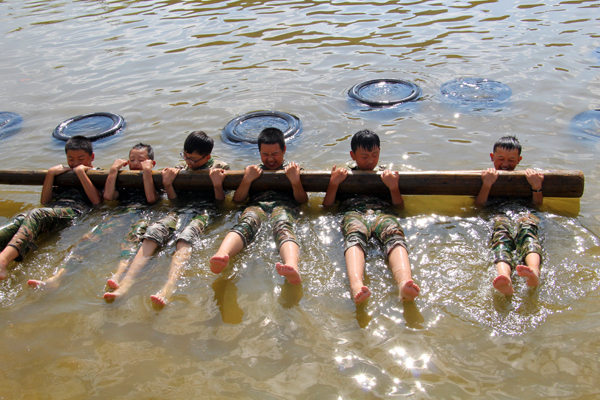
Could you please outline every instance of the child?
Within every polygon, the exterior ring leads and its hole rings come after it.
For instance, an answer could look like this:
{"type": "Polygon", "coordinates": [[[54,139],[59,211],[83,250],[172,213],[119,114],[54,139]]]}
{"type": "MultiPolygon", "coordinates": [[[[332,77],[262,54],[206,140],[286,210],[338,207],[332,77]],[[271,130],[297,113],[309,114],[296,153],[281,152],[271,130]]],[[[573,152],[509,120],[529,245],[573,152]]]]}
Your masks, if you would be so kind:
{"type": "Polygon", "coordinates": [[[390,190],[390,195],[337,193],[339,184],[346,179],[348,172],[345,168],[333,167],[327,191],[322,204],[326,207],[333,205],[337,197],[344,212],[342,227],[345,243],[345,257],[352,298],[357,305],[369,298],[371,293],[368,287],[363,285],[363,278],[366,248],[369,237],[373,235],[379,240],[388,258],[391,271],[397,284],[401,301],[411,301],[418,296],[420,289],[412,280],[411,269],[405,237],[397,218],[392,213],[392,206],[401,207],[404,203],[398,186],[399,174],[378,165],[380,150],[380,141],[378,135],[369,130],[361,130],[352,137],[350,156],[357,164],[352,170],[369,171],[382,170],[381,180],[390,190]]]}
{"type": "Polygon", "coordinates": [[[126,258],[120,262],[119,268],[125,269],[127,265],[127,257],[134,255],[141,236],[146,231],[147,223],[142,219],[133,225],[131,219],[135,218],[139,219],[139,210],[145,203],[152,204],[159,200],[159,195],[155,188],[152,178],[152,169],[155,165],[153,148],[149,145],[142,143],[137,143],[130,151],[128,160],[118,159],[113,163],[106,180],[103,195],[104,199],[108,201],[119,198],[125,209],[100,224],[82,238],[75,246],[74,250],[66,257],[57,273],[45,281],[32,279],[27,282],[32,288],[42,286],[53,287],[57,286],[61,277],[76,262],[80,262],[83,258],[84,250],[90,245],[95,244],[117,227],[123,224],[132,225],[131,230],[126,236],[121,246],[121,258],[126,258]],[[120,189],[121,195],[115,188],[118,171],[128,164],[130,170],[143,170],[144,189],[131,188],[127,189],[120,189]]]}
{"type": "MultiPolygon", "coordinates": [[[[210,214],[214,212],[215,201],[222,201],[226,198],[222,185],[229,167],[226,163],[212,159],[211,154],[214,144],[213,140],[201,131],[194,131],[186,138],[181,155],[186,162],[174,168],[165,168],[162,172],[163,184],[169,199],[182,207],[179,212],[181,218],[185,221],[189,221],[181,232],[177,235],[176,248],[170,268],[168,281],[157,294],[151,296],[152,302],[161,306],[166,304],[170,299],[174,291],[176,282],[180,275],[182,267],[190,258],[192,244],[199,239],[209,221],[210,214]],[[189,171],[210,171],[209,175],[213,185],[213,191],[175,191],[173,183],[181,169],[189,171]]],[[[178,221],[177,213],[169,213],[166,217],[151,225],[143,236],[142,245],[133,259],[125,276],[121,280],[121,275],[124,269],[120,269],[106,283],[114,292],[106,292],[103,297],[107,301],[112,301],[127,292],[131,286],[136,275],[147,263],[149,259],[159,245],[164,245],[176,226],[178,221]]]]}
{"type": "Polygon", "coordinates": [[[218,251],[210,260],[211,269],[213,273],[220,273],[228,264],[230,258],[238,253],[254,239],[263,221],[267,220],[267,213],[271,213],[270,220],[278,249],[283,263],[276,263],[276,269],[279,275],[284,276],[290,284],[301,284],[301,277],[298,269],[299,247],[292,227],[298,211],[298,204],[308,202],[308,197],[300,180],[300,167],[294,162],[288,162],[284,160],[286,149],[283,133],[278,128],[266,128],[258,136],[258,146],[262,164],[245,167],[245,172],[241,182],[234,195],[233,200],[240,203],[250,197],[249,204],[240,217],[237,223],[225,237],[218,251]],[[263,170],[271,171],[284,170],[292,185],[293,193],[272,190],[262,191],[250,191],[251,184],[262,174],[263,170]]]}
{"type": "MultiPolygon", "coordinates": [[[[537,286],[539,282],[541,257],[541,248],[538,238],[538,219],[527,210],[517,219],[518,225],[517,236],[513,234],[509,219],[505,216],[499,216],[495,218],[492,240],[492,250],[494,254],[496,267],[498,275],[493,281],[493,286],[503,294],[509,295],[514,292],[511,280],[511,271],[514,264],[511,253],[516,249],[519,255],[519,261],[524,260],[524,265],[520,264],[515,267],[518,275],[526,278],[527,286],[537,286]]],[[[513,136],[506,136],[501,138],[494,144],[493,151],[490,155],[494,168],[490,168],[482,172],[482,179],[483,183],[479,193],[475,200],[476,204],[481,205],[486,203],[492,186],[496,181],[500,170],[510,171],[514,170],[521,160],[521,146],[517,138],[513,136]]],[[[537,205],[542,204],[543,200],[542,186],[544,175],[540,172],[530,169],[526,169],[526,178],[532,189],[532,202],[537,205]]]]}
{"type": "Polygon", "coordinates": [[[83,214],[92,204],[96,205],[102,202],[101,194],[86,174],[88,170],[93,168],[92,163],[94,159],[93,147],[91,141],[86,137],[77,135],[69,139],[65,145],[65,149],[68,166],[58,165],[49,169],[43,184],[41,196],[41,203],[48,206],[17,215],[12,222],[0,228],[0,248],[4,249],[0,253],[0,279],[5,279],[7,275],[6,270],[8,264],[14,260],[21,261],[28,251],[35,246],[34,242],[41,233],[49,232],[67,226],[74,218],[83,214]],[[71,187],[54,187],[54,177],[68,171],[74,171],[83,188],[71,187]]]}

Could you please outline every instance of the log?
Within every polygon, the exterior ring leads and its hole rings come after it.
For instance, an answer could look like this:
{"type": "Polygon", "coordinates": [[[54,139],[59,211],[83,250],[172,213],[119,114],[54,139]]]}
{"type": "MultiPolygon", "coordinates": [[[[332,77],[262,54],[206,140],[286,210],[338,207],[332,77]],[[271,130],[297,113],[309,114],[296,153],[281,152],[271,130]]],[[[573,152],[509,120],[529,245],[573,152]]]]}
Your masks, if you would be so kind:
{"type": "MultiPolygon", "coordinates": [[[[482,184],[480,169],[470,171],[435,171],[399,172],[399,185],[402,195],[452,195],[477,196],[482,184]]],[[[582,171],[560,170],[549,170],[544,172],[543,192],[545,197],[559,197],[578,198],[582,196],[584,191],[584,176],[582,171]]],[[[337,191],[347,193],[388,193],[387,189],[376,172],[351,171],[337,191]]],[[[525,177],[525,171],[500,171],[498,179],[491,189],[490,196],[531,196],[531,189],[525,177]]],[[[0,170],[0,184],[19,185],[43,185],[47,170],[0,170]]],[[[212,184],[207,171],[181,171],[174,182],[175,189],[200,190],[212,190],[212,184]]],[[[252,190],[265,190],[270,189],[291,191],[291,185],[283,171],[265,171],[252,185],[252,190]]],[[[301,171],[301,180],[306,192],[325,192],[329,183],[330,171],[301,171]]],[[[117,187],[143,187],[142,171],[121,171],[118,176],[117,187]]],[[[235,190],[241,182],[244,173],[243,169],[228,171],[223,185],[225,190],[235,190]]],[[[55,177],[55,185],[81,186],[74,172],[70,171],[55,177]]],[[[87,173],[93,183],[98,187],[103,187],[109,170],[94,170],[87,173]]],[[[153,179],[157,188],[163,188],[161,171],[153,171],[153,179]]]]}

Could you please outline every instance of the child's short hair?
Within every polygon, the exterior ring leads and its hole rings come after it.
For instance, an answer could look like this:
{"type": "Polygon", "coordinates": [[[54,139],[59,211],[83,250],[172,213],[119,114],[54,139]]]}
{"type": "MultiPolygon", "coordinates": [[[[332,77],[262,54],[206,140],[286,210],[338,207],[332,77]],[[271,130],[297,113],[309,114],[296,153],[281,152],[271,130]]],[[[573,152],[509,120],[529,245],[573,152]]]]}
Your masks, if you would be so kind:
{"type": "Polygon", "coordinates": [[[493,152],[495,152],[497,148],[501,148],[510,151],[517,149],[520,156],[522,148],[516,136],[508,135],[503,137],[502,137],[495,143],[493,148],[493,152]]]}
{"type": "Polygon", "coordinates": [[[154,151],[151,145],[140,142],[139,144],[134,145],[130,151],[131,153],[131,150],[146,150],[147,152],[148,159],[153,160],[154,160],[154,151]]]}
{"type": "Polygon", "coordinates": [[[279,144],[280,149],[283,151],[285,148],[285,140],[283,132],[279,129],[274,127],[270,127],[262,130],[258,137],[258,147],[260,152],[262,143],[267,145],[274,144],[279,144]]]}
{"type": "Polygon", "coordinates": [[[351,140],[351,151],[356,152],[359,147],[371,152],[375,148],[380,148],[380,140],[377,134],[370,130],[365,129],[355,133],[351,140]]]}
{"type": "Polygon", "coordinates": [[[189,134],[184,143],[184,147],[183,148],[186,153],[190,154],[194,152],[201,156],[205,156],[211,154],[214,146],[214,142],[213,139],[206,135],[206,133],[202,131],[194,131],[189,134]]]}
{"type": "Polygon", "coordinates": [[[84,136],[80,135],[75,135],[68,139],[65,145],[65,153],[69,150],[83,150],[90,155],[94,154],[93,153],[93,147],[92,143],[90,139],[84,136]]]}

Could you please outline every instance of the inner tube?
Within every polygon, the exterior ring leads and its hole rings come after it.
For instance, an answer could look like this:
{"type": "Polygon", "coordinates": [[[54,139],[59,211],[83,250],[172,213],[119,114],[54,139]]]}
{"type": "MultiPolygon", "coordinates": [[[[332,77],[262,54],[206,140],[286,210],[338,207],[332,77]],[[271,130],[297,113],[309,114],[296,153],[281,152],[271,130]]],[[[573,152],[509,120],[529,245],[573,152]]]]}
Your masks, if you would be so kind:
{"type": "Polygon", "coordinates": [[[280,129],[283,133],[286,139],[291,137],[301,132],[302,126],[300,119],[293,115],[278,111],[255,111],[237,117],[231,120],[223,129],[222,133],[223,137],[235,143],[244,142],[254,144],[258,143],[258,136],[263,129],[270,127],[274,127],[280,129]]]}
{"type": "Polygon", "coordinates": [[[359,83],[350,88],[348,92],[349,96],[365,104],[372,106],[388,106],[417,100],[421,94],[421,89],[415,84],[409,81],[397,79],[375,79],[359,83]]]}
{"type": "Polygon", "coordinates": [[[125,128],[125,121],[123,117],[117,114],[108,112],[97,112],[80,115],[66,120],[57,126],[54,130],[52,136],[59,140],[66,141],[76,135],[82,135],[93,141],[108,137],[120,132],[125,128]]]}
{"type": "Polygon", "coordinates": [[[23,118],[19,114],[12,112],[0,112],[0,138],[6,137],[16,133],[20,130],[23,122],[23,118]]]}
{"type": "Polygon", "coordinates": [[[506,85],[500,82],[483,78],[469,77],[471,78],[458,78],[444,83],[440,88],[441,94],[447,99],[453,102],[465,105],[475,103],[479,104],[492,103],[501,103],[509,99],[512,94],[512,90],[506,85]]]}
{"type": "Polygon", "coordinates": [[[582,112],[574,116],[571,121],[570,125],[570,129],[577,134],[581,134],[581,133],[590,135],[600,137],[600,109],[596,109],[582,112]]]}

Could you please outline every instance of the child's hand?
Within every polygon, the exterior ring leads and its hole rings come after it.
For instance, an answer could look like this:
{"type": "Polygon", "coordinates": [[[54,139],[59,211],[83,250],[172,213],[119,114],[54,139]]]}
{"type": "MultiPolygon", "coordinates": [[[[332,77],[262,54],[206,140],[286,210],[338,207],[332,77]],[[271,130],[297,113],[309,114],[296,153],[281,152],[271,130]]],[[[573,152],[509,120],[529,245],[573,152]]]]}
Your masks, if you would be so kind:
{"type": "Polygon", "coordinates": [[[482,180],[484,185],[487,185],[491,187],[496,181],[499,175],[498,171],[494,168],[490,168],[482,171],[482,180]]]}
{"type": "Polygon", "coordinates": [[[245,168],[245,171],[243,179],[250,180],[248,181],[253,182],[255,180],[259,177],[260,177],[263,171],[259,166],[255,165],[250,165],[245,168]]]}
{"type": "Polygon", "coordinates": [[[129,162],[128,160],[121,159],[117,159],[113,164],[110,169],[113,170],[119,170],[130,163],[129,162]]]}
{"type": "Polygon", "coordinates": [[[155,164],[156,163],[152,160],[148,159],[141,162],[142,170],[145,171],[151,171],[155,164]]]}
{"type": "Polygon", "coordinates": [[[527,169],[526,172],[526,178],[528,182],[533,190],[537,190],[542,189],[542,184],[544,179],[544,175],[540,172],[532,169],[527,169]]]}
{"type": "Polygon", "coordinates": [[[68,167],[61,165],[57,165],[53,167],[51,167],[47,172],[53,176],[56,176],[68,171],[69,171],[73,170],[69,167],[68,167]]]}
{"type": "Polygon", "coordinates": [[[163,185],[167,186],[171,186],[181,169],[177,168],[167,167],[161,171],[162,178],[163,182],[163,185]]]}
{"type": "Polygon", "coordinates": [[[394,171],[387,169],[382,172],[381,178],[383,182],[388,188],[388,189],[393,190],[398,189],[399,175],[398,171],[394,171]]]}
{"type": "Polygon", "coordinates": [[[213,184],[213,186],[218,185],[222,185],[223,182],[227,174],[227,173],[224,169],[216,168],[211,168],[209,172],[209,176],[213,184]]]}
{"type": "Polygon", "coordinates": [[[296,184],[300,183],[300,168],[297,163],[294,162],[290,162],[284,169],[286,175],[292,184],[296,184]]]}
{"type": "Polygon", "coordinates": [[[84,174],[89,170],[94,168],[87,166],[83,165],[79,165],[72,169],[78,175],[79,175],[82,173],[84,174]]]}
{"type": "Polygon", "coordinates": [[[337,168],[337,165],[334,165],[331,172],[330,180],[330,184],[338,185],[346,179],[348,174],[348,170],[344,168],[340,167],[341,168],[337,168]]]}

